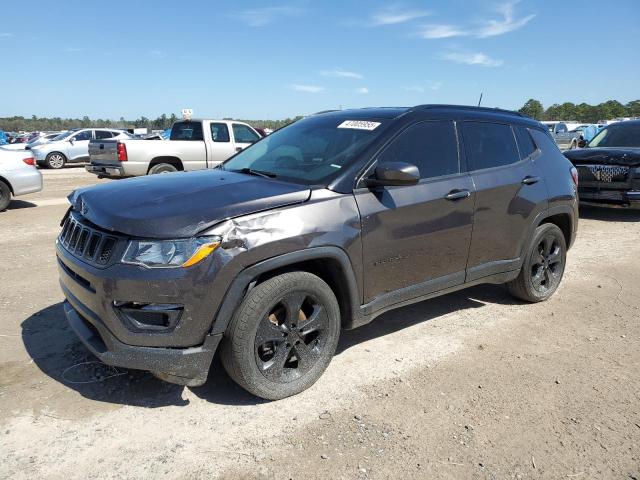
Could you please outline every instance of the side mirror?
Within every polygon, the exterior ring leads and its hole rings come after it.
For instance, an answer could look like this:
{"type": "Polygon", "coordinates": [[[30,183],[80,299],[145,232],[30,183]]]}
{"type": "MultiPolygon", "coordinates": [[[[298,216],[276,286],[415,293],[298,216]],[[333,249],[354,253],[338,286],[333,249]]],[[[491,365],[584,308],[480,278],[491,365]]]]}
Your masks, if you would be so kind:
{"type": "Polygon", "coordinates": [[[403,186],[414,185],[418,183],[420,179],[420,175],[418,167],[412,164],[401,162],[391,162],[376,166],[374,176],[366,180],[366,186],[403,186]]]}
{"type": "Polygon", "coordinates": [[[72,139],[71,137],[68,141],[69,143],[73,145],[74,141],[73,137],[72,139]]]}

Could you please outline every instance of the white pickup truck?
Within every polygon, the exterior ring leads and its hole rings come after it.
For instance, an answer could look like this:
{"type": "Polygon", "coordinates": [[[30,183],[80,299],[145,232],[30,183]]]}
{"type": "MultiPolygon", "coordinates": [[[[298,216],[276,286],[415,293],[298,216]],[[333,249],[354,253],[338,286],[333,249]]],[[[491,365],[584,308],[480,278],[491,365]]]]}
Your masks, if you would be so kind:
{"type": "Polygon", "coordinates": [[[101,177],[124,177],[212,168],[241,150],[262,138],[251,126],[240,122],[224,120],[182,120],[173,124],[169,141],[134,139],[112,140],[92,140],[89,145],[90,164],[86,166],[86,170],[101,177]]]}

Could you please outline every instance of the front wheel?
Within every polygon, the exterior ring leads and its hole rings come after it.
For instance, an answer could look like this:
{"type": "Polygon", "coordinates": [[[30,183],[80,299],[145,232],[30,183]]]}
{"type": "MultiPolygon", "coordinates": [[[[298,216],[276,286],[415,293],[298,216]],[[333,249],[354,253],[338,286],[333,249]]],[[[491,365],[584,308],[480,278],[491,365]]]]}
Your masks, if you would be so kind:
{"type": "Polygon", "coordinates": [[[271,400],[281,399],[302,392],[316,382],[328,366],[335,352],[340,334],[340,310],[334,293],[324,281],[311,273],[298,271],[285,273],[264,281],[249,291],[234,316],[225,334],[221,350],[221,360],[227,372],[244,389],[259,397],[271,400]]]}
{"type": "Polygon", "coordinates": [[[66,158],[62,153],[54,152],[49,154],[46,158],[45,163],[48,168],[55,169],[59,169],[63,168],[66,162],[66,158]]]}
{"type": "Polygon", "coordinates": [[[518,277],[507,284],[511,294],[520,299],[530,302],[539,302],[544,301],[551,297],[557,289],[562,279],[566,262],[566,241],[563,233],[555,224],[543,224],[536,229],[525,258],[522,268],[518,277]]]}

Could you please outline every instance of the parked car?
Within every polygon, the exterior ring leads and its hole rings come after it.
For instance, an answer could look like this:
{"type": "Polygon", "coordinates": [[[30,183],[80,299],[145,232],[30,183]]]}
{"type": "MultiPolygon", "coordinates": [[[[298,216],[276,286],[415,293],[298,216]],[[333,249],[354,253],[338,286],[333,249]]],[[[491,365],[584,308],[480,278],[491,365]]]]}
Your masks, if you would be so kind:
{"type": "Polygon", "coordinates": [[[171,129],[170,141],[152,142],[135,139],[96,140],[91,142],[89,146],[90,163],[85,169],[101,177],[124,177],[212,168],[233,155],[260,139],[260,135],[250,126],[241,122],[221,120],[186,120],[176,122],[171,129]]]}
{"type": "Polygon", "coordinates": [[[30,153],[10,150],[0,147],[0,212],[4,211],[8,206],[13,196],[18,196],[36,192],[42,190],[42,175],[35,167],[35,162],[30,153]]]}
{"type": "Polygon", "coordinates": [[[570,149],[577,148],[580,134],[572,130],[577,127],[577,125],[572,128],[565,122],[543,121],[542,123],[548,128],[551,135],[559,148],[566,149],[570,149]]]}
{"type": "Polygon", "coordinates": [[[49,133],[43,133],[38,136],[30,141],[27,145],[27,149],[50,142],[51,141],[60,135],[66,132],[53,132],[49,133]]]}
{"type": "Polygon", "coordinates": [[[606,126],[587,144],[585,148],[564,152],[565,156],[572,162],[579,172],[579,198],[582,203],[593,203],[603,205],[631,207],[640,208],[640,120],[623,122],[606,126]]]}
{"type": "Polygon", "coordinates": [[[6,133],[2,130],[0,130],[0,145],[3,146],[8,144],[8,138],[6,133]]]}
{"type": "Polygon", "coordinates": [[[83,129],[75,129],[63,133],[46,143],[31,148],[38,165],[54,169],[59,169],[63,167],[68,163],[72,163],[85,162],[89,160],[89,141],[95,138],[100,139],[119,139],[132,138],[129,134],[121,130],[98,128],[100,129],[87,128],[83,129]]]}
{"type": "Polygon", "coordinates": [[[410,108],[387,108],[337,111],[311,116],[275,132],[212,170],[134,179],[76,190],[69,198],[72,208],[66,213],[56,247],[66,315],[71,326],[90,351],[106,364],[151,371],[166,381],[194,386],[205,382],[214,353],[220,345],[223,365],[235,381],[254,395],[269,399],[285,398],[309,387],[320,377],[334,354],[341,330],[366,324],[385,311],[481,283],[507,283],[513,296],[531,302],[545,301],[557,290],[563,276],[567,250],[574,241],[578,221],[575,168],[565,159],[541,124],[516,113],[492,109],[427,105],[410,108]]]}

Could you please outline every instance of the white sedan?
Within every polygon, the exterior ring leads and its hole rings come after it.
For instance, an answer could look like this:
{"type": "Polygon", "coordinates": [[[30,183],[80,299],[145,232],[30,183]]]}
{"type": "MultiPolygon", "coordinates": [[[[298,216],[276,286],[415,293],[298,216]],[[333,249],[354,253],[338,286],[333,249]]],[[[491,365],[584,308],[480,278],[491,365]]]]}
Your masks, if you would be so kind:
{"type": "Polygon", "coordinates": [[[4,211],[8,206],[11,200],[12,196],[24,195],[42,190],[43,183],[42,179],[42,175],[37,169],[35,165],[35,160],[30,151],[10,150],[0,147],[0,212],[4,211]]]}

